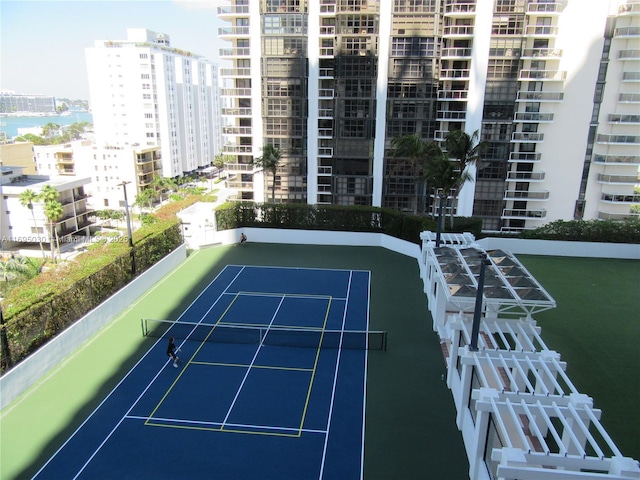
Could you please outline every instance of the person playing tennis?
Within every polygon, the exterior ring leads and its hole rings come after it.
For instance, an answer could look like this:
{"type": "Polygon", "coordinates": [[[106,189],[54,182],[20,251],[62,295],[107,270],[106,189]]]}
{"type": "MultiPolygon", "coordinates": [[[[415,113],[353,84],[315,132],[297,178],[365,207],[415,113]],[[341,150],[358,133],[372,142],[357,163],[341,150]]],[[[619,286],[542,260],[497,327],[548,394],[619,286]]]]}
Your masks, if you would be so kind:
{"type": "Polygon", "coordinates": [[[177,348],[174,342],[176,340],[172,336],[169,340],[169,344],[167,350],[167,354],[173,361],[173,367],[178,368],[178,363],[179,357],[175,353],[181,351],[179,350],[181,349],[177,348]]]}

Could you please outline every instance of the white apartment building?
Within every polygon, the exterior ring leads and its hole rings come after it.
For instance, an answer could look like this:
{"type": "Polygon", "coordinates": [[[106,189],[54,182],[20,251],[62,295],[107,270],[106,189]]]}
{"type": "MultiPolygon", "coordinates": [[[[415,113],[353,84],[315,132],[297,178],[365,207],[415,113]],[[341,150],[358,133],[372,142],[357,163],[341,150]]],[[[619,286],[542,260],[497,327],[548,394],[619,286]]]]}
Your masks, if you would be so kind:
{"type": "Polygon", "coordinates": [[[139,192],[150,185],[156,177],[162,176],[162,172],[159,147],[123,146],[99,146],[91,141],[79,140],[65,144],[33,147],[38,174],[56,177],[88,177],[91,181],[85,188],[88,198],[88,202],[94,210],[113,209],[125,209],[125,202],[123,188],[127,188],[127,204],[132,207],[139,192]]]}
{"type": "Polygon", "coordinates": [[[161,149],[155,158],[161,162],[161,177],[176,177],[210,165],[221,146],[219,91],[217,66],[192,53],[172,47],[168,35],[144,29],[127,29],[127,40],[116,41],[106,40],[95,41],[94,47],[85,49],[97,148],[142,150],[161,149]]]}
{"type": "Polygon", "coordinates": [[[391,139],[416,133],[426,140],[442,141],[450,130],[478,131],[488,147],[479,166],[471,171],[476,181],[466,184],[458,197],[457,214],[481,217],[486,231],[517,231],[534,228],[559,219],[621,219],[637,215],[630,207],[640,203],[640,196],[634,193],[640,161],[640,0],[229,0],[229,5],[218,9],[218,16],[231,24],[218,33],[232,45],[219,53],[233,66],[221,70],[224,129],[223,153],[234,158],[226,165],[241,199],[265,201],[273,180],[251,166],[265,144],[273,144],[283,153],[276,181],[276,201],[384,206],[406,211],[430,212],[434,207],[433,191],[415,180],[413,172],[398,171],[390,153],[391,139]]]}
{"type": "Polygon", "coordinates": [[[39,194],[44,186],[49,185],[55,188],[59,193],[58,200],[63,206],[62,216],[55,222],[54,229],[59,239],[69,236],[89,236],[89,229],[92,224],[89,220],[90,211],[87,206],[87,197],[84,187],[90,183],[90,178],[77,177],[73,178],[53,178],[42,175],[25,175],[22,167],[0,166],[0,234],[3,248],[8,248],[18,244],[43,242],[48,244],[51,240],[50,232],[42,201],[33,201],[33,209],[23,206],[20,201],[20,195],[27,189],[39,194]]]}

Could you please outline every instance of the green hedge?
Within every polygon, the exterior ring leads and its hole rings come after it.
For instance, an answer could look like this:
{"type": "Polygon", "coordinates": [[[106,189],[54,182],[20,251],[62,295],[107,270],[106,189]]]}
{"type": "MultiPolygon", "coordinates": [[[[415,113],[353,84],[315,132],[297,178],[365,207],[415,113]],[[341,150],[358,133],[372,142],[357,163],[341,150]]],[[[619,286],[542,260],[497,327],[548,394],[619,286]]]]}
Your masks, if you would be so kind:
{"type": "MultiPolygon", "coordinates": [[[[216,210],[217,230],[225,230],[246,227],[342,231],[374,232],[383,233],[421,245],[420,232],[427,230],[436,231],[436,221],[430,218],[408,215],[394,210],[375,207],[295,204],[277,204],[245,202],[243,203],[226,203],[216,210]]],[[[470,232],[479,237],[481,230],[481,220],[467,217],[455,217],[453,232],[470,232]]],[[[449,226],[447,221],[442,223],[445,229],[449,226]]]]}
{"type": "Polygon", "coordinates": [[[97,306],[180,245],[182,241],[180,224],[175,221],[162,221],[139,230],[134,236],[133,257],[126,243],[111,243],[101,242],[92,246],[89,251],[79,256],[75,260],[43,274],[15,289],[2,303],[5,323],[2,329],[7,341],[3,343],[0,366],[3,371],[24,358],[97,306]],[[135,276],[132,272],[132,260],[135,264],[135,276]]]}
{"type": "Polygon", "coordinates": [[[536,229],[522,231],[518,238],[527,239],[536,239],[593,242],[624,243],[636,244],[640,243],[640,219],[632,219],[624,221],[604,220],[591,220],[555,221],[536,229]]]}

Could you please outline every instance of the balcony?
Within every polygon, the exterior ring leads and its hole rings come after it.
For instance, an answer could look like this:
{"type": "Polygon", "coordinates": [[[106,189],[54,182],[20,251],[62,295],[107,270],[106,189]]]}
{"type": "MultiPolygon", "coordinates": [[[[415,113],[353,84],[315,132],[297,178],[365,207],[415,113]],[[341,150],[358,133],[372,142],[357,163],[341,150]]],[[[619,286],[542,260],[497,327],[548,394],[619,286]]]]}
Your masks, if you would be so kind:
{"type": "Polygon", "coordinates": [[[608,123],[617,124],[640,124],[640,114],[608,114],[608,123]]]}
{"type": "Polygon", "coordinates": [[[253,150],[253,146],[249,145],[227,144],[223,146],[223,153],[230,154],[251,154],[253,150]]]}
{"type": "Polygon", "coordinates": [[[254,168],[253,164],[239,163],[225,163],[224,166],[225,170],[230,173],[243,172],[241,173],[253,172],[254,168]]]}
{"type": "Polygon", "coordinates": [[[541,161],[541,153],[517,152],[510,152],[509,163],[533,163],[541,161]]]}
{"type": "Polygon", "coordinates": [[[549,191],[525,191],[511,190],[507,190],[504,195],[503,200],[547,200],[549,197],[549,191]]]}
{"type": "Polygon", "coordinates": [[[247,136],[252,135],[252,127],[242,126],[244,127],[238,126],[227,126],[222,129],[223,135],[238,135],[247,136]]]}
{"type": "Polygon", "coordinates": [[[613,165],[635,165],[640,166],[640,155],[630,155],[626,156],[616,155],[596,154],[593,159],[594,162],[599,163],[613,165]]]}
{"type": "Polygon", "coordinates": [[[620,93],[619,96],[618,101],[622,103],[640,103],[640,93],[620,93]]]}
{"type": "Polygon", "coordinates": [[[235,17],[242,16],[247,16],[249,13],[249,6],[237,6],[233,6],[217,7],[217,14],[219,18],[224,19],[231,19],[235,17]]]}
{"type": "Polygon", "coordinates": [[[614,37],[621,38],[633,38],[640,37],[640,27],[632,26],[625,27],[621,27],[615,28],[614,33],[614,37]]]}
{"type": "Polygon", "coordinates": [[[221,96],[242,97],[251,97],[251,88],[224,88],[220,90],[221,96]]]}
{"type": "Polygon", "coordinates": [[[221,110],[221,114],[224,116],[249,117],[252,115],[252,109],[250,108],[223,108],[221,110]]]}
{"type": "Polygon", "coordinates": [[[321,47],[319,53],[319,57],[323,58],[332,57],[334,56],[334,47],[321,47]]]}
{"type": "Polygon", "coordinates": [[[335,35],[335,30],[336,32],[335,26],[320,26],[320,36],[329,36],[334,37],[335,35]]]}
{"type": "Polygon", "coordinates": [[[554,115],[553,113],[531,112],[516,112],[514,118],[514,122],[540,123],[549,123],[553,121],[554,115]]]}
{"type": "Polygon", "coordinates": [[[602,134],[598,134],[596,138],[596,143],[601,144],[631,145],[640,145],[640,136],[628,135],[602,134]]]}
{"type": "Polygon", "coordinates": [[[598,218],[602,220],[624,220],[638,218],[640,217],[640,214],[636,213],[616,213],[604,212],[600,211],[598,214],[598,218]]]}
{"type": "Polygon", "coordinates": [[[232,26],[230,27],[226,27],[218,28],[218,34],[220,38],[225,39],[232,37],[242,36],[245,37],[250,35],[248,26],[232,26]]]}
{"type": "Polygon", "coordinates": [[[320,68],[319,71],[319,77],[322,78],[333,78],[335,74],[335,72],[333,68],[320,68]]]}
{"type": "Polygon", "coordinates": [[[628,3],[624,5],[619,6],[618,10],[618,14],[619,16],[634,15],[640,15],[640,3],[634,2],[636,3],[628,3]]]}
{"type": "Polygon", "coordinates": [[[226,68],[224,69],[220,69],[220,77],[250,77],[251,73],[251,68],[226,68]]]}
{"type": "Polygon", "coordinates": [[[321,176],[331,176],[332,174],[332,167],[330,166],[319,166],[318,169],[318,175],[321,176]]]}
{"type": "Polygon", "coordinates": [[[470,69],[443,69],[440,72],[439,80],[468,80],[470,77],[470,69]]]}
{"type": "Polygon", "coordinates": [[[529,49],[524,49],[521,58],[526,59],[560,59],[562,56],[562,49],[540,48],[531,48],[529,49]]]}
{"type": "Polygon", "coordinates": [[[445,120],[459,120],[464,121],[466,118],[466,111],[439,110],[436,114],[436,120],[442,121],[445,120]]]}
{"type": "Polygon", "coordinates": [[[474,27],[467,25],[450,25],[444,27],[443,32],[443,37],[448,38],[472,38],[474,33],[474,27]]]}
{"type": "Polygon", "coordinates": [[[476,8],[475,1],[446,0],[444,12],[445,16],[458,17],[464,17],[475,16],[476,8]]]}
{"type": "Polygon", "coordinates": [[[239,190],[245,190],[243,191],[253,190],[253,182],[245,182],[238,180],[228,180],[227,183],[228,188],[239,190]]]}
{"type": "Polygon", "coordinates": [[[493,47],[495,48],[490,48],[489,52],[489,56],[494,58],[498,57],[499,58],[510,58],[512,59],[520,57],[521,50],[517,48],[511,48],[493,47]]]}
{"type": "Polygon", "coordinates": [[[318,112],[318,116],[322,118],[333,118],[334,114],[334,112],[333,108],[319,108],[318,112]]]}
{"type": "Polygon", "coordinates": [[[565,71],[552,70],[540,70],[524,69],[520,71],[518,80],[521,81],[565,81],[567,75],[565,71]]]}
{"type": "Polygon", "coordinates": [[[610,184],[618,184],[635,185],[640,183],[640,176],[636,174],[637,175],[618,175],[598,174],[597,179],[597,183],[610,184]]]}
{"type": "Polygon", "coordinates": [[[529,143],[533,143],[542,142],[544,138],[544,134],[536,132],[513,132],[512,135],[511,141],[516,142],[529,143]]]}
{"type": "MultiPolygon", "coordinates": [[[[318,147],[318,156],[320,157],[327,158],[331,158],[333,155],[333,148],[331,147],[318,147]]],[[[332,168],[330,167],[322,167],[325,168],[332,168]]]]}
{"type": "Polygon", "coordinates": [[[330,99],[334,98],[335,96],[335,90],[333,89],[320,89],[319,88],[318,93],[319,98],[330,99]]]}
{"type": "Polygon", "coordinates": [[[448,48],[443,48],[441,52],[441,59],[470,59],[472,55],[472,48],[455,47],[457,48],[452,47],[448,48]]]}
{"type": "Polygon", "coordinates": [[[545,172],[530,172],[508,171],[506,181],[524,181],[531,182],[540,181],[544,181],[545,177],[545,172]]]}
{"type": "Polygon", "coordinates": [[[226,59],[232,59],[240,57],[244,57],[245,58],[250,56],[250,47],[238,47],[234,48],[220,49],[219,51],[220,57],[226,59]]]}
{"type": "Polygon", "coordinates": [[[502,218],[506,218],[521,219],[521,218],[528,219],[542,219],[546,217],[546,209],[537,209],[533,210],[523,209],[505,209],[502,213],[502,218]]]}
{"type": "Polygon", "coordinates": [[[640,204],[640,194],[622,194],[602,193],[600,201],[607,203],[630,204],[640,204]]]}
{"type": "Polygon", "coordinates": [[[437,97],[439,101],[446,100],[451,100],[466,101],[468,96],[468,90],[439,90],[438,93],[438,97],[437,97]]]}
{"type": "Polygon", "coordinates": [[[640,80],[640,72],[636,71],[630,71],[626,72],[623,72],[622,79],[623,82],[639,82],[640,80]]]}
{"type": "Polygon", "coordinates": [[[524,35],[526,37],[553,37],[557,36],[558,32],[558,27],[554,26],[544,25],[530,25],[526,27],[524,35]]]}
{"type": "Polygon", "coordinates": [[[519,91],[517,95],[516,101],[535,102],[560,102],[563,100],[564,94],[563,92],[546,92],[524,91],[519,91]]]}
{"type": "Polygon", "coordinates": [[[332,138],[333,136],[333,128],[318,128],[318,138],[332,138]]]}
{"type": "Polygon", "coordinates": [[[541,14],[545,16],[559,15],[563,9],[563,4],[558,2],[559,3],[545,3],[547,2],[533,3],[534,2],[527,4],[527,9],[526,13],[529,15],[534,15],[541,14]]]}
{"type": "Polygon", "coordinates": [[[618,55],[618,59],[623,60],[631,60],[635,61],[640,59],[640,50],[636,49],[623,49],[625,50],[620,50],[618,55]]]}

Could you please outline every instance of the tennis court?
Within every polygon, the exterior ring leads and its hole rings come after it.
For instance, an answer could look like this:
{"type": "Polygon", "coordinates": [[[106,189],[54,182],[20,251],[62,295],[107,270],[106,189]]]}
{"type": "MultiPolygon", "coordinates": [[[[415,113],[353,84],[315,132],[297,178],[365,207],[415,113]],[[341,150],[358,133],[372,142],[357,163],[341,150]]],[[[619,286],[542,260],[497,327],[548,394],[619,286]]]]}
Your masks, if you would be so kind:
{"type": "Polygon", "coordinates": [[[368,332],[370,279],[369,271],[227,265],[177,319],[141,319],[141,330],[145,335],[159,338],[150,349],[34,477],[39,478],[112,478],[114,471],[127,472],[127,478],[203,478],[203,472],[210,472],[211,478],[326,478],[357,479],[363,476],[364,429],[367,355],[369,349],[384,350],[387,342],[383,332],[368,332]],[[171,335],[180,348],[178,368],[174,368],[165,351],[171,335]]]}

